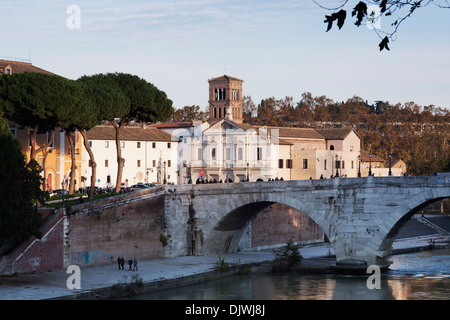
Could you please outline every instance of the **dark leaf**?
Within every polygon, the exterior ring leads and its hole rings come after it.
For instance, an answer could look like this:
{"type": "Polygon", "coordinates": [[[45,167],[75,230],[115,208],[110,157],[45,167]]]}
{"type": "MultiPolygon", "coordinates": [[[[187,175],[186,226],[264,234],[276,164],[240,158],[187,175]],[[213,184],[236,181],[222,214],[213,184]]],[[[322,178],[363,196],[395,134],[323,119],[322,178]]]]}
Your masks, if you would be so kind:
{"type": "Polygon", "coordinates": [[[328,23],[327,29],[326,32],[328,32],[332,27],[332,25],[333,21],[332,16],[328,16],[328,15],[324,17],[327,18],[323,21],[326,23],[328,23]]]}
{"type": "Polygon", "coordinates": [[[379,7],[380,7],[381,11],[380,9],[380,13],[384,13],[386,10],[387,0],[382,0],[379,7]]]}
{"type": "Polygon", "coordinates": [[[341,29],[343,25],[346,18],[346,11],[344,10],[340,10],[339,12],[335,14],[337,17],[337,24],[339,28],[340,29],[341,29]]]}
{"type": "Polygon", "coordinates": [[[332,27],[333,21],[337,20],[337,24],[339,28],[340,29],[341,29],[344,23],[346,16],[346,11],[344,10],[340,10],[339,12],[335,13],[334,12],[331,16],[327,15],[324,17],[327,18],[323,21],[328,24],[327,27],[327,33],[332,27]]]}
{"type": "Polygon", "coordinates": [[[390,50],[388,46],[389,40],[387,36],[380,42],[379,47],[381,52],[384,49],[388,50],[389,52],[390,50]]]}
{"type": "Polygon", "coordinates": [[[352,16],[355,16],[356,14],[357,20],[355,24],[355,25],[360,26],[363,19],[366,14],[367,16],[367,7],[366,3],[362,2],[359,2],[354,8],[352,12],[352,16]]]}

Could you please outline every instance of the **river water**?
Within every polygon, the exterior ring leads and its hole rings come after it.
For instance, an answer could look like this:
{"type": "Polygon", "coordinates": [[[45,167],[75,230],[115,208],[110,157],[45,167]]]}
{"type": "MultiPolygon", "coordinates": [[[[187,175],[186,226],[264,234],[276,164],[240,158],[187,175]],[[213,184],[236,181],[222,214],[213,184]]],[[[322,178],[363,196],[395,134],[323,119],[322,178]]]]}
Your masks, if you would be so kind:
{"type": "Polygon", "coordinates": [[[261,271],[256,271],[246,275],[237,275],[189,286],[172,289],[163,290],[138,296],[130,299],[151,300],[287,300],[308,300],[312,299],[329,300],[389,300],[450,299],[450,249],[418,252],[393,256],[389,259],[393,262],[389,271],[381,275],[380,289],[369,289],[367,285],[369,275],[354,276],[332,275],[299,275],[273,274],[261,271]]]}

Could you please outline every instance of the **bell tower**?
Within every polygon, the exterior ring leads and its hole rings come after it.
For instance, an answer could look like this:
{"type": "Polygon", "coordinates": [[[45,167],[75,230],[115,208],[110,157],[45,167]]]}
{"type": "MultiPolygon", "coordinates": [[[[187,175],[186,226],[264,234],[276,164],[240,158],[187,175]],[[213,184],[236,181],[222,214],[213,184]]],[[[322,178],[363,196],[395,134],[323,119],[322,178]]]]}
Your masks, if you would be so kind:
{"type": "Polygon", "coordinates": [[[227,75],[225,75],[208,80],[209,84],[209,121],[217,121],[226,118],[237,123],[242,123],[243,119],[243,111],[242,88],[243,80],[238,79],[227,75]]]}

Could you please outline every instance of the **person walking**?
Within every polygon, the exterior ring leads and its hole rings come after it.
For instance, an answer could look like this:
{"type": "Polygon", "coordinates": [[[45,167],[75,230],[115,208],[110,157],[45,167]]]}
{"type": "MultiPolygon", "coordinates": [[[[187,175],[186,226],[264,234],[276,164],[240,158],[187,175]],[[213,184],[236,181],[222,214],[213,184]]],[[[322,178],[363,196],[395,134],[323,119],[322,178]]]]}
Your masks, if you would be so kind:
{"type": "Polygon", "coordinates": [[[130,257],[128,261],[129,267],[129,271],[133,270],[132,269],[132,260],[130,257]]]}
{"type": "Polygon", "coordinates": [[[123,271],[124,269],[125,259],[122,257],[121,260],[121,267],[123,271]]]}
{"type": "Polygon", "coordinates": [[[118,267],[119,271],[121,268],[121,261],[122,261],[120,257],[117,258],[118,267]]]}
{"type": "Polygon", "coordinates": [[[138,267],[137,266],[138,262],[136,258],[134,258],[133,263],[133,271],[138,271],[138,267]]]}

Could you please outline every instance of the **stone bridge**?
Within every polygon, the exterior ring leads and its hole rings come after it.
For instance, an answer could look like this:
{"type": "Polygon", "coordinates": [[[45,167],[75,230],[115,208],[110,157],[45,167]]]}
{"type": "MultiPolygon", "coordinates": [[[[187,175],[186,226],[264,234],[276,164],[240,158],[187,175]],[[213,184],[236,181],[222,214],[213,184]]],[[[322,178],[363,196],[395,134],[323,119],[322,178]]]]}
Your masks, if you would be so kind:
{"type": "Polygon", "coordinates": [[[394,238],[398,230],[412,215],[431,202],[450,197],[450,173],[427,177],[374,177],[314,180],[255,182],[220,184],[179,185],[166,187],[164,232],[171,241],[166,248],[166,256],[173,256],[190,254],[203,255],[237,251],[239,241],[248,223],[263,209],[274,203],[281,203],[297,209],[307,215],[319,225],[329,240],[334,250],[338,265],[378,265],[383,268],[388,266],[394,238]]]}

